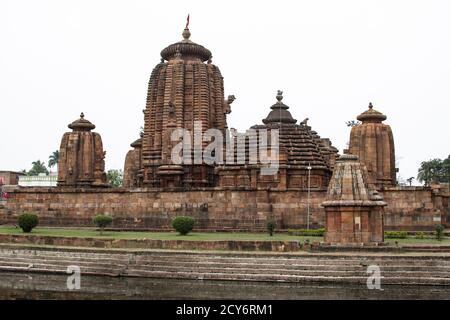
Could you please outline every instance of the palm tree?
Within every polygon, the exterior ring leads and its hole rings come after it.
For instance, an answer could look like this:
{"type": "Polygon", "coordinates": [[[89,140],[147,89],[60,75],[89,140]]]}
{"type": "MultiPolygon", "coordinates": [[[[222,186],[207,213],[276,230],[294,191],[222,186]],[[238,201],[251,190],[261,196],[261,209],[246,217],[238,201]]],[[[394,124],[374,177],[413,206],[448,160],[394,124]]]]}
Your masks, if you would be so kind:
{"type": "Polygon", "coordinates": [[[51,168],[58,164],[59,158],[59,150],[56,150],[49,156],[48,167],[51,168]]]}
{"type": "Polygon", "coordinates": [[[417,180],[420,182],[424,182],[427,187],[430,183],[431,182],[439,182],[442,177],[443,169],[442,171],[443,165],[443,161],[440,159],[433,159],[431,160],[422,162],[418,172],[417,180]]]}
{"type": "Polygon", "coordinates": [[[41,173],[49,174],[47,173],[49,173],[47,167],[46,169],[45,163],[39,160],[32,162],[32,166],[31,170],[29,170],[27,174],[30,176],[38,175],[41,173]]]}

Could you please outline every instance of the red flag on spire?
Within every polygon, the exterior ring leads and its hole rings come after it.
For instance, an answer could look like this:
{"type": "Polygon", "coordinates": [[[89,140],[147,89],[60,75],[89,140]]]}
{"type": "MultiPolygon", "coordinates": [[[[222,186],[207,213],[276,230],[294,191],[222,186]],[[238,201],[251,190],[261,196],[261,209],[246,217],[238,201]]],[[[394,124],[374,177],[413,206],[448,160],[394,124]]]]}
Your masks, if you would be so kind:
{"type": "Polygon", "coordinates": [[[190,16],[189,13],[187,17],[186,27],[184,28],[188,28],[189,24],[189,20],[190,16]]]}

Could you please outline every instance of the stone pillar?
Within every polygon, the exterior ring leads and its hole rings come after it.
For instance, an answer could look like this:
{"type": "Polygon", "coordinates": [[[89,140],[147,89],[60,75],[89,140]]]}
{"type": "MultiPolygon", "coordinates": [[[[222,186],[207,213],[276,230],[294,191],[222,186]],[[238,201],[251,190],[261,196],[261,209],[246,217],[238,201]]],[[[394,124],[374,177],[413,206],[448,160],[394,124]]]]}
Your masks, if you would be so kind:
{"type": "Polygon", "coordinates": [[[360,163],[357,156],[348,154],[342,156],[337,160],[331,181],[328,188],[326,201],[321,204],[325,208],[326,218],[326,225],[325,242],[331,244],[361,244],[380,243],[384,241],[383,217],[383,209],[386,204],[375,189],[374,185],[370,183],[369,175],[365,166],[360,163]]]}

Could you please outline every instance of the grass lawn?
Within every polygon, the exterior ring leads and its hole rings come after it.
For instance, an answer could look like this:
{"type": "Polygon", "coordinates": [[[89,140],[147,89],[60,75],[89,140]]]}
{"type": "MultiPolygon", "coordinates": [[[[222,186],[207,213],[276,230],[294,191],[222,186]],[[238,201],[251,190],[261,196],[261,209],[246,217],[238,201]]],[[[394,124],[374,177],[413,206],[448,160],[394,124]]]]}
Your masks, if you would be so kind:
{"type": "MultiPolygon", "coordinates": [[[[323,237],[315,237],[311,236],[307,237],[276,233],[271,237],[266,233],[253,233],[213,232],[194,232],[184,236],[179,235],[175,232],[143,232],[121,231],[105,231],[102,236],[98,231],[91,229],[41,228],[37,227],[29,235],[55,236],[64,237],[82,237],[112,239],[137,239],[172,240],[210,241],[227,240],[241,240],[280,241],[299,241],[304,242],[307,238],[312,242],[319,242],[323,241],[323,237]]],[[[434,239],[417,239],[412,237],[404,239],[385,239],[386,242],[392,245],[397,241],[399,245],[418,245],[422,244],[427,245],[450,245],[450,239],[448,236],[441,241],[434,239]]],[[[0,226],[0,234],[13,234],[24,235],[21,229],[10,226],[0,226]]]]}
{"type": "MultiPolygon", "coordinates": [[[[266,233],[243,233],[221,232],[194,232],[184,236],[179,235],[175,232],[142,232],[120,231],[105,231],[102,236],[98,231],[86,229],[74,229],[52,228],[38,228],[33,229],[30,235],[54,236],[69,237],[85,237],[109,239],[145,239],[166,240],[198,240],[202,241],[233,240],[249,240],[272,241],[304,241],[308,239],[312,242],[319,241],[323,241],[323,237],[309,237],[293,236],[286,234],[275,234],[271,237],[266,233]]],[[[0,226],[0,234],[14,234],[25,235],[20,228],[0,226]]]]}

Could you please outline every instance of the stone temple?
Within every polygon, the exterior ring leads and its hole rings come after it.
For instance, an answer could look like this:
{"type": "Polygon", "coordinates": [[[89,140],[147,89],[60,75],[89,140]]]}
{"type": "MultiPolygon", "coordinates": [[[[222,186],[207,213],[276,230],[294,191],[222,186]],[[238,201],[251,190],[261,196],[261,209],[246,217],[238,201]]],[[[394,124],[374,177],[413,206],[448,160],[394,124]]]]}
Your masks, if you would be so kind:
{"type": "Polygon", "coordinates": [[[328,138],[322,138],[308,123],[307,117],[302,122],[294,119],[287,104],[288,96],[278,91],[265,119],[255,120],[243,139],[228,127],[227,121],[234,95],[225,96],[224,79],[218,67],[212,63],[212,52],[203,46],[192,41],[190,30],[186,27],[182,34],[182,40],[168,46],[161,51],[161,60],[152,71],[148,85],[143,132],[131,145],[131,149],[125,157],[123,188],[107,187],[105,172],[105,153],[100,135],[92,131],[96,127],[83,116],[68,126],[72,131],[65,134],[61,140],[58,185],[52,188],[32,188],[10,187],[8,201],[0,207],[0,223],[15,223],[18,214],[28,211],[37,212],[41,225],[78,226],[90,226],[92,217],[99,213],[113,216],[113,228],[152,229],[169,229],[171,220],[178,215],[189,215],[195,217],[198,230],[264,230],[268,219],[276,219],[278,229],[304,228],[309,221],[312,228],[327,226],[329,231],[326,238],[331,242],[382,242],[382,230],[430,230],[438,223],[449,225],[450,219],[448,186],[416,187],[398,186],[396,179],[394,137],[391,127],[383,122],[388,118],[371,106],[356,118],[362,122],[351,129],[349,147],[341,156],[328,138]],[[209,142],[197,137],[208,135],[212,128],[221,133],[223,140],[215,138],[218,147],[210,154],[215,157],[223,148],[227,160],[212,163],[203,157],[196,157],[198,151],[208,146],[209,142]],[[179,142],[172,135],[180,128],[188,132],[183,138],[193,142],[194,148],[183,151],[183,163],[174,162],[172,152],[179,142]],[[278,165],[274,174],[266,174],[267,164],[260,158],[254,159],[251,151],[267,145],[267,158],[276,158],[278,165]],[[274,145],[275,137],[263,132],[275,132],[279,143],[274,145]]]}
{"type": "MultiPolygon", "coordinates": [[[[208,49],[190,40],[190,31],[186,28],[183,32],[183,40],[167,47],[161,51],[161,61],[153,70],[149,81],[146,108],[144,112],[145,122],[143,136],[132,144],[133,149],[127,154],[124,171],[126,187],[173,188],[188,190],[201,187],[272,188],[283,190],[287,188],[307,188],[306,176],[308,166],[312,166],[310,182],[312,187],[326,189],[330,178],[338,150],[332,146],[329,139],[323,139],[307,125],[307,120],[299,124],[293,119],[288,106],[282,102],[283,96],[279,90],[276,101],[266,119],[262,120],[263,124],[253,126],[252,129],[279,129],[280,152],[283,163],[278,175],[261,175],[259,164],[250,164],[248,152],[243,155],[244,161],[238,161],[237,150],[233,151],[232,165],[229,160],[222,166],[197,163],[179,165],[171,162],[171,152],[174,146],[171,135],[175,128],[183,128],[193,133],[196,125],[201,128],[200,134],[204,134],[210,128],[218,129],[224,136],[228,136],[226,116],[231,112],[231,104],[235,98],[232,94],[225,100],[223,78],[218,67],[211,62],[212,54],[208,49]]],[[[248,151],[250,138],[245,141],[248,151]]],[[[206,147],[204,140],[201,147],[206,147]]],[[[257,145],[259,138],[255,136],[257,145]]],[[[195,139],[192,133],[191,140],[195,139]]]]}

